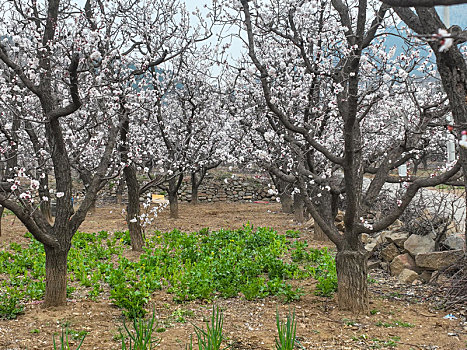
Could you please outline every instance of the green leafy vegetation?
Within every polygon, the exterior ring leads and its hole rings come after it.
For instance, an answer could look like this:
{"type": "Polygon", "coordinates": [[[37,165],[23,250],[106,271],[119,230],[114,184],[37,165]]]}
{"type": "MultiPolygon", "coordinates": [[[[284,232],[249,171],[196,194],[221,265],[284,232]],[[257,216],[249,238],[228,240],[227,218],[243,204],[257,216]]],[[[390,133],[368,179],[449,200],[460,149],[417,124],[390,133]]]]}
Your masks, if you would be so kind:
{"type": "MultiPolygon", "coordinates": [[[[88,299],[97,300],[104,290],[109,291],[111,300],[129,319],[142,318],[146,313],[146,307],[154,291],[164,288],[173,295],[175,301],[184,301],[198,299],[209,301],[219,297],[226,298],[242,295],[247,301],[268,296],[278,296],[284,303],[299,299],[303,292],[301,288],[292,287],[288,280],[306,278],[312,276],[318,280],[316,294],[331,297],[337,287],[337,281],[334,256],[326,249],[309,249],[306,242],[290,242],[285,235],[281,235],[269,228],[254,228],[246,224],[242,229],[211,231],[203,229],[198,232],[187,233],[176,230],[164,233],[158,232],[148,239],[143,253],[137,261],[127,259],[122,253],[130,247],[129,231],[110,234],[104,231],[96,233],[78,233],[74,236],[68,258],[68,297],[72,297],[77,287],[88,299]],[[290,254],[292,261],[287,263],[286,254],[290,254]]],[[[0,252],[0,274],[7,276],[0,282],[0,293],[5,296],[0,300],[0,318],[13,318],[22,311],[22,302],[43,299],[45,288],[45,253],[42,245],[27,234],[30,241],[27,248],[12,242],[9,248],[0,252]]],[[[174,316],[181,322],[187,321],[184,314],[174,316]]]]}
{"type": "Polygon", "coordinates": [[[376,324],[376,326],[380,327],[389,328],[396,327],[411,328],[415,327],[415,325],[411,323],[407,322],[399,321],[400,320],[396,320],[391,322],[386,322],[378,321],[376,324]]]}

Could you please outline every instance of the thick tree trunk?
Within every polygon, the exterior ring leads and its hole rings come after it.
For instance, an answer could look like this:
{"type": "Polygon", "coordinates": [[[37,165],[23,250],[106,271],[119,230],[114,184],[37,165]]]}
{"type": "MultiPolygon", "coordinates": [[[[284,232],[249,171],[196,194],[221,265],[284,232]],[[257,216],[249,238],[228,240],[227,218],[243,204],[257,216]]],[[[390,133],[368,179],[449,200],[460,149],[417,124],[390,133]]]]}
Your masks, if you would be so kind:
{"type": "Polygon", "coordinates": [[[66,287],[67,273],[67,260],[68,250],[55,249],[45,246],[46,262],[46,284],[45,297],[43,307],[58,306],[66,305],[66,297],[67,291],[66,287]]]}
{"type": "Polygon", "coordinates": [[[191,177],[191,185],[192,189],[191,198],[191,204],[196,205],[198,204],[198,194],[199,184],[196,178],[196,174],[192,172],[191,177]]]}
{"type": "Polygon", "coordinates": [[[168,195],[169,199],[170,211],[170,217],[176,219],[178,219],[178,198],[177,193],[175,193],[169,192],[168,195]]]}
{"type": "Polygon", "coordinates": [[[144,243],[140,221],[140,213],[139,190],[139,185],[137,179],[136,172],[135,168],[131,164],[123,169],[127,186],[128,194],[127,217],[127,222],[131,241],[132,249],[136,251],[141,251],[143,247],[144,243]]]}
{"type": "Polygon", "coordinates": [[[287,213],[292,213],[293,211],[293,202],[292,195],[286,190],[280,194],[280,198],[282,210],[282,212],[287,213]]]}
{"type": "Polygon", "coordinates": [[[180,175],[179,179],[175,178],[171,179],[169,182],[168,194],[170,210],[170,218],[172,218],[176,219],[179,217],[178,204],[178,190],[181,183],[182,176],[180,175]]]}
{"type": "Polygon", "coordinates": [[[368,288],[367,273],[367,262],[368,258],[366,252],[360,251],[344,250],[337,253],[336,260],[336,264],[338,284],[338,306],[340,310],[346,310],[361,314],[368,312],[369,304],[368,288]]]}
{"type": "Polygon", "coordinates": [[[295,220],[300,223],[303,223],[305,220],[305,208],[303,196],[302,194],[299,194],[295,193],[293,199],[293,209],[295,220]]]}

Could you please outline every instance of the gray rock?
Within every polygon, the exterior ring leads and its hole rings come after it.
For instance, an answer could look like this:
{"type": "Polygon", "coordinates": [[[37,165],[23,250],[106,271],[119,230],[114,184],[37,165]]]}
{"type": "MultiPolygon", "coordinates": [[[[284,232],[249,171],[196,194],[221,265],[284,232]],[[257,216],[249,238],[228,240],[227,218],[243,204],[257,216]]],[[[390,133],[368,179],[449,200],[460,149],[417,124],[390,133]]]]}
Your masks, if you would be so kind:
{"type": "Polygon", "coordinates": [[[451,249],[454,250],[459,250],[464,249],[465,242],[461,234],[457,234],[447,237],[446,240],[442,243],[451,249]]]}
{"type": "Polygon", "coordinates": [[[398,276],[398,280],[403,283],[408,284],[412,284],[417,278],[418,280],[418,275],[415,271],[408,269],[403,269],[399,275],[398,276]]]}
{"type": "Polygon", "coordinates": [[[370,253],[372,253],[375,249],[377,245],[377,243],[373,242],[365,245],[365,250],[369,252],[370,253]]]}
{"type": "Polygon", "coordinates": [[[464,250],[451,250],[447,251],[424,253],[416,254],[415,261],[416,265],[421,268],[431,270],[439,270],[449,266],[453,264],[458,260],[464,255],[464,250]]]}
{"type": "Polygon", "coordinates": [[[409,235],[409,233],[407,232],[389,232],[385,237],[388,242],[393,243],[397,246],[403,249],[405,241],[408,239],[409,235]]]}
{"type": "Polygon", "coordinates": [[[419,276],[419,277],[423,282],[427,283],[431,280],[432,274],[432,272],[426,270],[422,272],[419,276]]]}
{"type": "Polygon", "coordinates": [[[383,261],[390,262],[397,256],[400,254],[400,253],[396,245],[392,243],[391,243],[381,250],[381,259],[382,257],[383,261]]]}
{"type": "Polygon", "coordinates": [[[413,256],[418,255],[416,254],[433,252],[435,248],[435,242],[430,236],[411,235],[404,243],[404,248],[413,256]]]}
{"type": "Polygon", "coordinates": [[[392,276],[397,276],[405,269],[413,270],[415,271],[417,270],[417,266],[415,263],[415,261],[411,255],[407,253],[396,256],[390,264],[390,272],[392,276]]]}

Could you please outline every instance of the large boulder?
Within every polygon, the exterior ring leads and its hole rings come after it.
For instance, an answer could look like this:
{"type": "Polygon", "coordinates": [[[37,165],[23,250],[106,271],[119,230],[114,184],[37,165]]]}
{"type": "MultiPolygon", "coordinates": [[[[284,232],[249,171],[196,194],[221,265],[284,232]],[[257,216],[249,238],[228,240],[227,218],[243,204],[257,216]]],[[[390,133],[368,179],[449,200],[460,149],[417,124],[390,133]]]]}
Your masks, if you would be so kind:
{"type": "Polygon", "coordinates": [[[408,239],[409,235],[409,233],[407,232],[390,232],[390,233],[385,236],[387,237],[385,237],[388,242],[393,243],[397,246],[401,248],[405,247],[404,246],[405,241],[408,239]]]}
{"type": "Polygon", "coordinates": [[[397,256],[400,254],[400,253],[396,245],[392,243],[390,243],[390,244],[383,248],[380,255],[383,261],[390,262],[397,256]]]}
{"type": "Polygon", "coordinates": [[[417,269],[417,265],[416,267],[415,261],[411,255],[407,253],[396,256],[390,264],[390,271],[392,276],[398,276],[405,269],[413,270],[416,271],[417,269]]]}
{"type": "Polygon", "coordinates": [[[416,256],[417,254],[424,253],[433,252],[435,248],[435,241],[431,237],[427,236],[423,236],[412,234],[404,243],[404,249],[409,252],[412,256],[416,256]]]}
{"type": "Polygon", "coordinates": [[[420,268],[431,270],[439,270],[447,267],[453,264],[461,258],[464,254],[464,250],[451,250],[447,251],[424,253],[416,254],[415,261],[416,265],[420,268]]]}
{"type": "Polygon", "coordinates": [[[417,272],[414,271],[409,269],[403,269],[399,275],[398,276],[398,280],[403,283],[408,284],[412,284],[412,282],[419,278],[417,272]]]}

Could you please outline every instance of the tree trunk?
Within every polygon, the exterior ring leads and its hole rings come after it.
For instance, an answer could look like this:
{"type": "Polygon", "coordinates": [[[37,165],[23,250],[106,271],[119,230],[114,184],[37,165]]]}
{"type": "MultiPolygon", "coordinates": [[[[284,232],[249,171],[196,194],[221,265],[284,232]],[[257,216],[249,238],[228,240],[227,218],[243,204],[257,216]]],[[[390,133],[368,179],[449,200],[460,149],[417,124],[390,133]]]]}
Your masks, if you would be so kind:
{"type": "Polygon", "coordinates": [[[2,219],[4,211],[4,207],[2,206],[0,206],[0,238],[2,234],[2,219]]]}
{"type": "Polygon", "coordinates": [[[178,193],[179,185],[181,182],[181,174],[179,178],[180,179],[174,178],[169,181],[169,186],[168,193],[170,209],[170,218],[178,219],[179,215],[178,210],[178,193]]]}
{"type": "Polygon", "coordinates": [[[196,205],[198,204],[198,192],[199,184],[196,178],[196,174],[192,172],[191,177],[191,185],[192,189],[191,200],[191,204],[196,205]]]}
{"type": "Polygon", "coordinates": [[[46,282],[45,297],[43,305],[46,308],[52,306],[62,306],[66,304],[66,297],[67,291],[66,287],[67,271],[67,257],[69,249],[68,250],[48,248],[49,247],[45,246],[46,262],[46,282]]]}
{"type": "Polygon", "coordinates": [[[316,221],[314,224],[314,234],[313,239],[317,241],[324,242],[329,241],[329,240],[327,236],[318,224],[316,221]]]}
{"type": "Polygon", "coordinates": [[[51,224],[53,224],[52,213],[50,199],[47,201],[42,201],[40,205],[40,210],[43,215],[47,221],[51,224]]]}
{"type": "Polygon", "coordinates": [[[280,198],[282,210],[282,212],[287,213],[293,213],[293,200],[291,194],[286,190],[280,194],[280,198]]]}
{"type": "Polygon", "coordinates": [[[168,195],[169,199],[170,211],[170,218],[178,219],[178,197],[176,192],[175,194],[169,191],[168,195]]]}
{"type": "Polygon", "coordinates": [[[336,264],[338,284],[338,306],[340,310],[347,310],[359,314],[367,313],[369,307],[368,284],[367,277],[368,273],[367,268],[367,263],[368,257],[366,252],[349,250],[338,251],[336,258],[336,264]]]}
{"type": "Polygon", "coordinates": [[[303,223],[305,220],[305,210],[304,201],[302,195],[303,194],[299,194],[295,193],[293,199],[293,209],[295,220],[300,223],[303,223]]]}
{"type": "Polygon", "coordinates": [[[140,213],[139,190],[139,186],[136,174],[136,170],[132,165],[128,165],[123,170],[127,187],[128,194],[127,217],[127,221],[130,237],[132,249],[135,251],[142,251],[144,243],[140,221],[140,213]]]}
{"type": "Polygon", "coordinates": [[[122,205],[123,200],[123,196],[124,184],[125,182],[123,178],[120,178],[116,189],[116,204],[120,206],[121,205],[122,205]]]}

